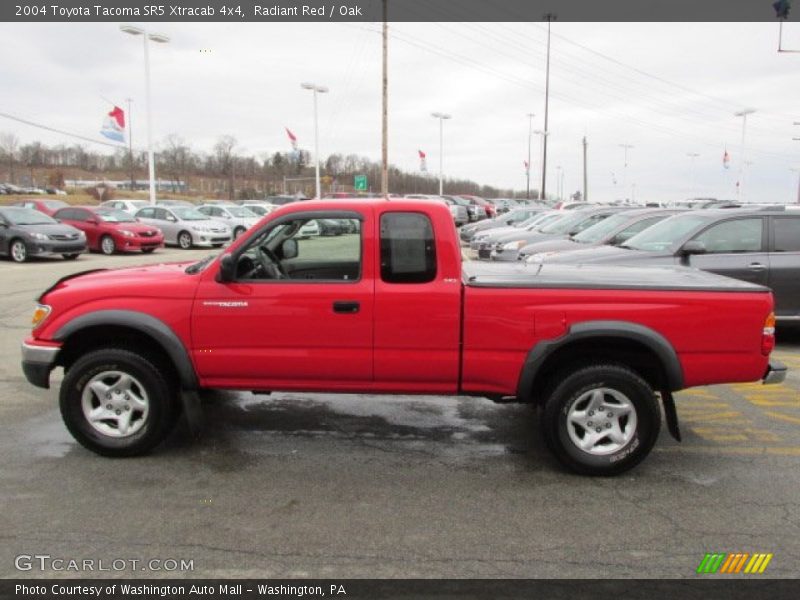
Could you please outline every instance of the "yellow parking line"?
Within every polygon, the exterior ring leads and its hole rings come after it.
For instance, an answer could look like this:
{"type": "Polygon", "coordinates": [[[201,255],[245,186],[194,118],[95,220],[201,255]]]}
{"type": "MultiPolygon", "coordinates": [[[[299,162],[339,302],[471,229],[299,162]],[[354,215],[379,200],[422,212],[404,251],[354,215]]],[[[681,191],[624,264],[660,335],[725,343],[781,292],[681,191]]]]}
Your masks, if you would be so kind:
{"type": "Polygon", "coordinates": [[[777,419],[796,424],[800,424],[800,418],[795,417],[771,411],[765,411],[765,414],[773,418],[777,419]]]}
{"type": "Polygon", "coordinates": [[[654,449],[658,452],[680,452],[701,453],[752,456],[763,455],[792,456],[800,456],[800,447],[759,447],[737,446],[698,446],[677,445],[673,446],[660,446],[654,449]]]}
{"type": "Polygon", "coordinates": [[[683,416],[681,420],[691,423],[692,422],[701,422],[722,421],[720,420],[728,421],[742,417],[742,413],[737,411],[727,411],[725,412],[697,412],[683,416]]]}

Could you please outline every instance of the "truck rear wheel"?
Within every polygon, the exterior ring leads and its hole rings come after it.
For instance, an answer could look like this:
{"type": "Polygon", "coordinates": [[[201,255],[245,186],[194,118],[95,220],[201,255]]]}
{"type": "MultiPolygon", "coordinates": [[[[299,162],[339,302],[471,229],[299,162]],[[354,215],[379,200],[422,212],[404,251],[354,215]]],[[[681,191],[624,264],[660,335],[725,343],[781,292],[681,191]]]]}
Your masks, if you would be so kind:
{"type": "Polygon", "coordinates": [[[75,439],[85,447],[101,455],[112,457],[127,457],[145,454],[165,439],[175,424],[178,412],[175,390],[171,388],[161,371],[152,363],[138,353],[118,348],[105,348],[93,351],[80,358],[68,369],[60,389],[60,410],[66,426],[75,439]]]}
{"type": "Polygon", "coordinates": [[[540,423],[545,441],[560,462],[573,471],[589,475],[615,475],[633,468],[648,455],[656,441],[660,430],[661,416],[659,406],[652,388],[635,372],[623,366],[612,364],[597,364],[566,372],[550,389],[541,416],[540,423]]]}

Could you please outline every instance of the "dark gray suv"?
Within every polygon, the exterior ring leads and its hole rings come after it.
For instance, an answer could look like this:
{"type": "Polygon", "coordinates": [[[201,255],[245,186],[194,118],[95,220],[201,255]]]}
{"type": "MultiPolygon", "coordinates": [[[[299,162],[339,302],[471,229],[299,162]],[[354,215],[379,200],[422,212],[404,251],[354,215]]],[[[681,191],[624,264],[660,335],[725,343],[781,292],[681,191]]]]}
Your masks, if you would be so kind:
{"type": "Polygon", "coordinates": [[[602,246],[545,256],[535,262],[552,263],[610,264],[639,265],[680,264],[771,287],[775,297],[777,319],[785,323],[794,321],[800,323],[800,210],[784,209],[763,210],[741,209],[705,210],[677,215],[662,221],[633,237],[619,247],[602,246]]]}

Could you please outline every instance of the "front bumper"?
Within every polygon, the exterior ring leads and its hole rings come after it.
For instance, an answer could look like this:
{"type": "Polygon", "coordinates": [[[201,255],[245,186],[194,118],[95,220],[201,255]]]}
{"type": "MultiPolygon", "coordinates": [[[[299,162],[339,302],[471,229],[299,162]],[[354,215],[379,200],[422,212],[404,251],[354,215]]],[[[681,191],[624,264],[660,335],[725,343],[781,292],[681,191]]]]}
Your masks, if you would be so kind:
{"type": "Polygon", "coordinates": [[[33,240],[26,240],[25,243],[29,254],[32,256],[44,257],[49,256],[54,256],[66,254],[80,254],[88,251],[88,247],[86,241],[67,241],[49,240],[45,241],[33,240]]]}
{"type": "Polygon", "coordinates": [[[22,343],[22,369],[26,378],[32,385],[47,389],[49,388],[49,377],[50,373],[56,365],[56,360],[61,346],[46,346],[33,344],[28,341],[22,343]]]}
{"type": "Polygon", "coordinates": [[[231,235],[227,235],[215,233],[207,233],[197,233],[193,234],[193,245],[200,247],[209,247],[220,244],[230,243],[232,239],[231,235]]]}
{"type": "Polygon", "coordinates": [[[156,236],[152,237],[140,237],[130,238],[126,237],[116,240],[118,250],[131,252],[149,249],[156,249],[164,246],[164,240],[163,236],[156,236]]]}
{"type": "Polygon", "coordinates": [[[779,361],[773,359],[770,361],[765,374],[762,380],[763,384],[777,384],[781,383],[785,380],[787,373],[787,367],[779,361]]]}

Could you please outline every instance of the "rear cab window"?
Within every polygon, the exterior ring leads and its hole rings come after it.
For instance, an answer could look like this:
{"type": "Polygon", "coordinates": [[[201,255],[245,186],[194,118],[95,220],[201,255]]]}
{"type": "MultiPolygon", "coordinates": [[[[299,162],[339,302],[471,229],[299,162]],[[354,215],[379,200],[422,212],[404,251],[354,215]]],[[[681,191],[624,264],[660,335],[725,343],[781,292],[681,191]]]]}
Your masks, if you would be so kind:
{"type": "Polygon", "coordinates": [[[437,265],[435,241],[433,225],[429,217],[423,213],[409,212],[385,212],[380,219],[380,269],[381,279],[387,283],[410,284],[428,283],[435,279],[437,274],[437,265]]]}

